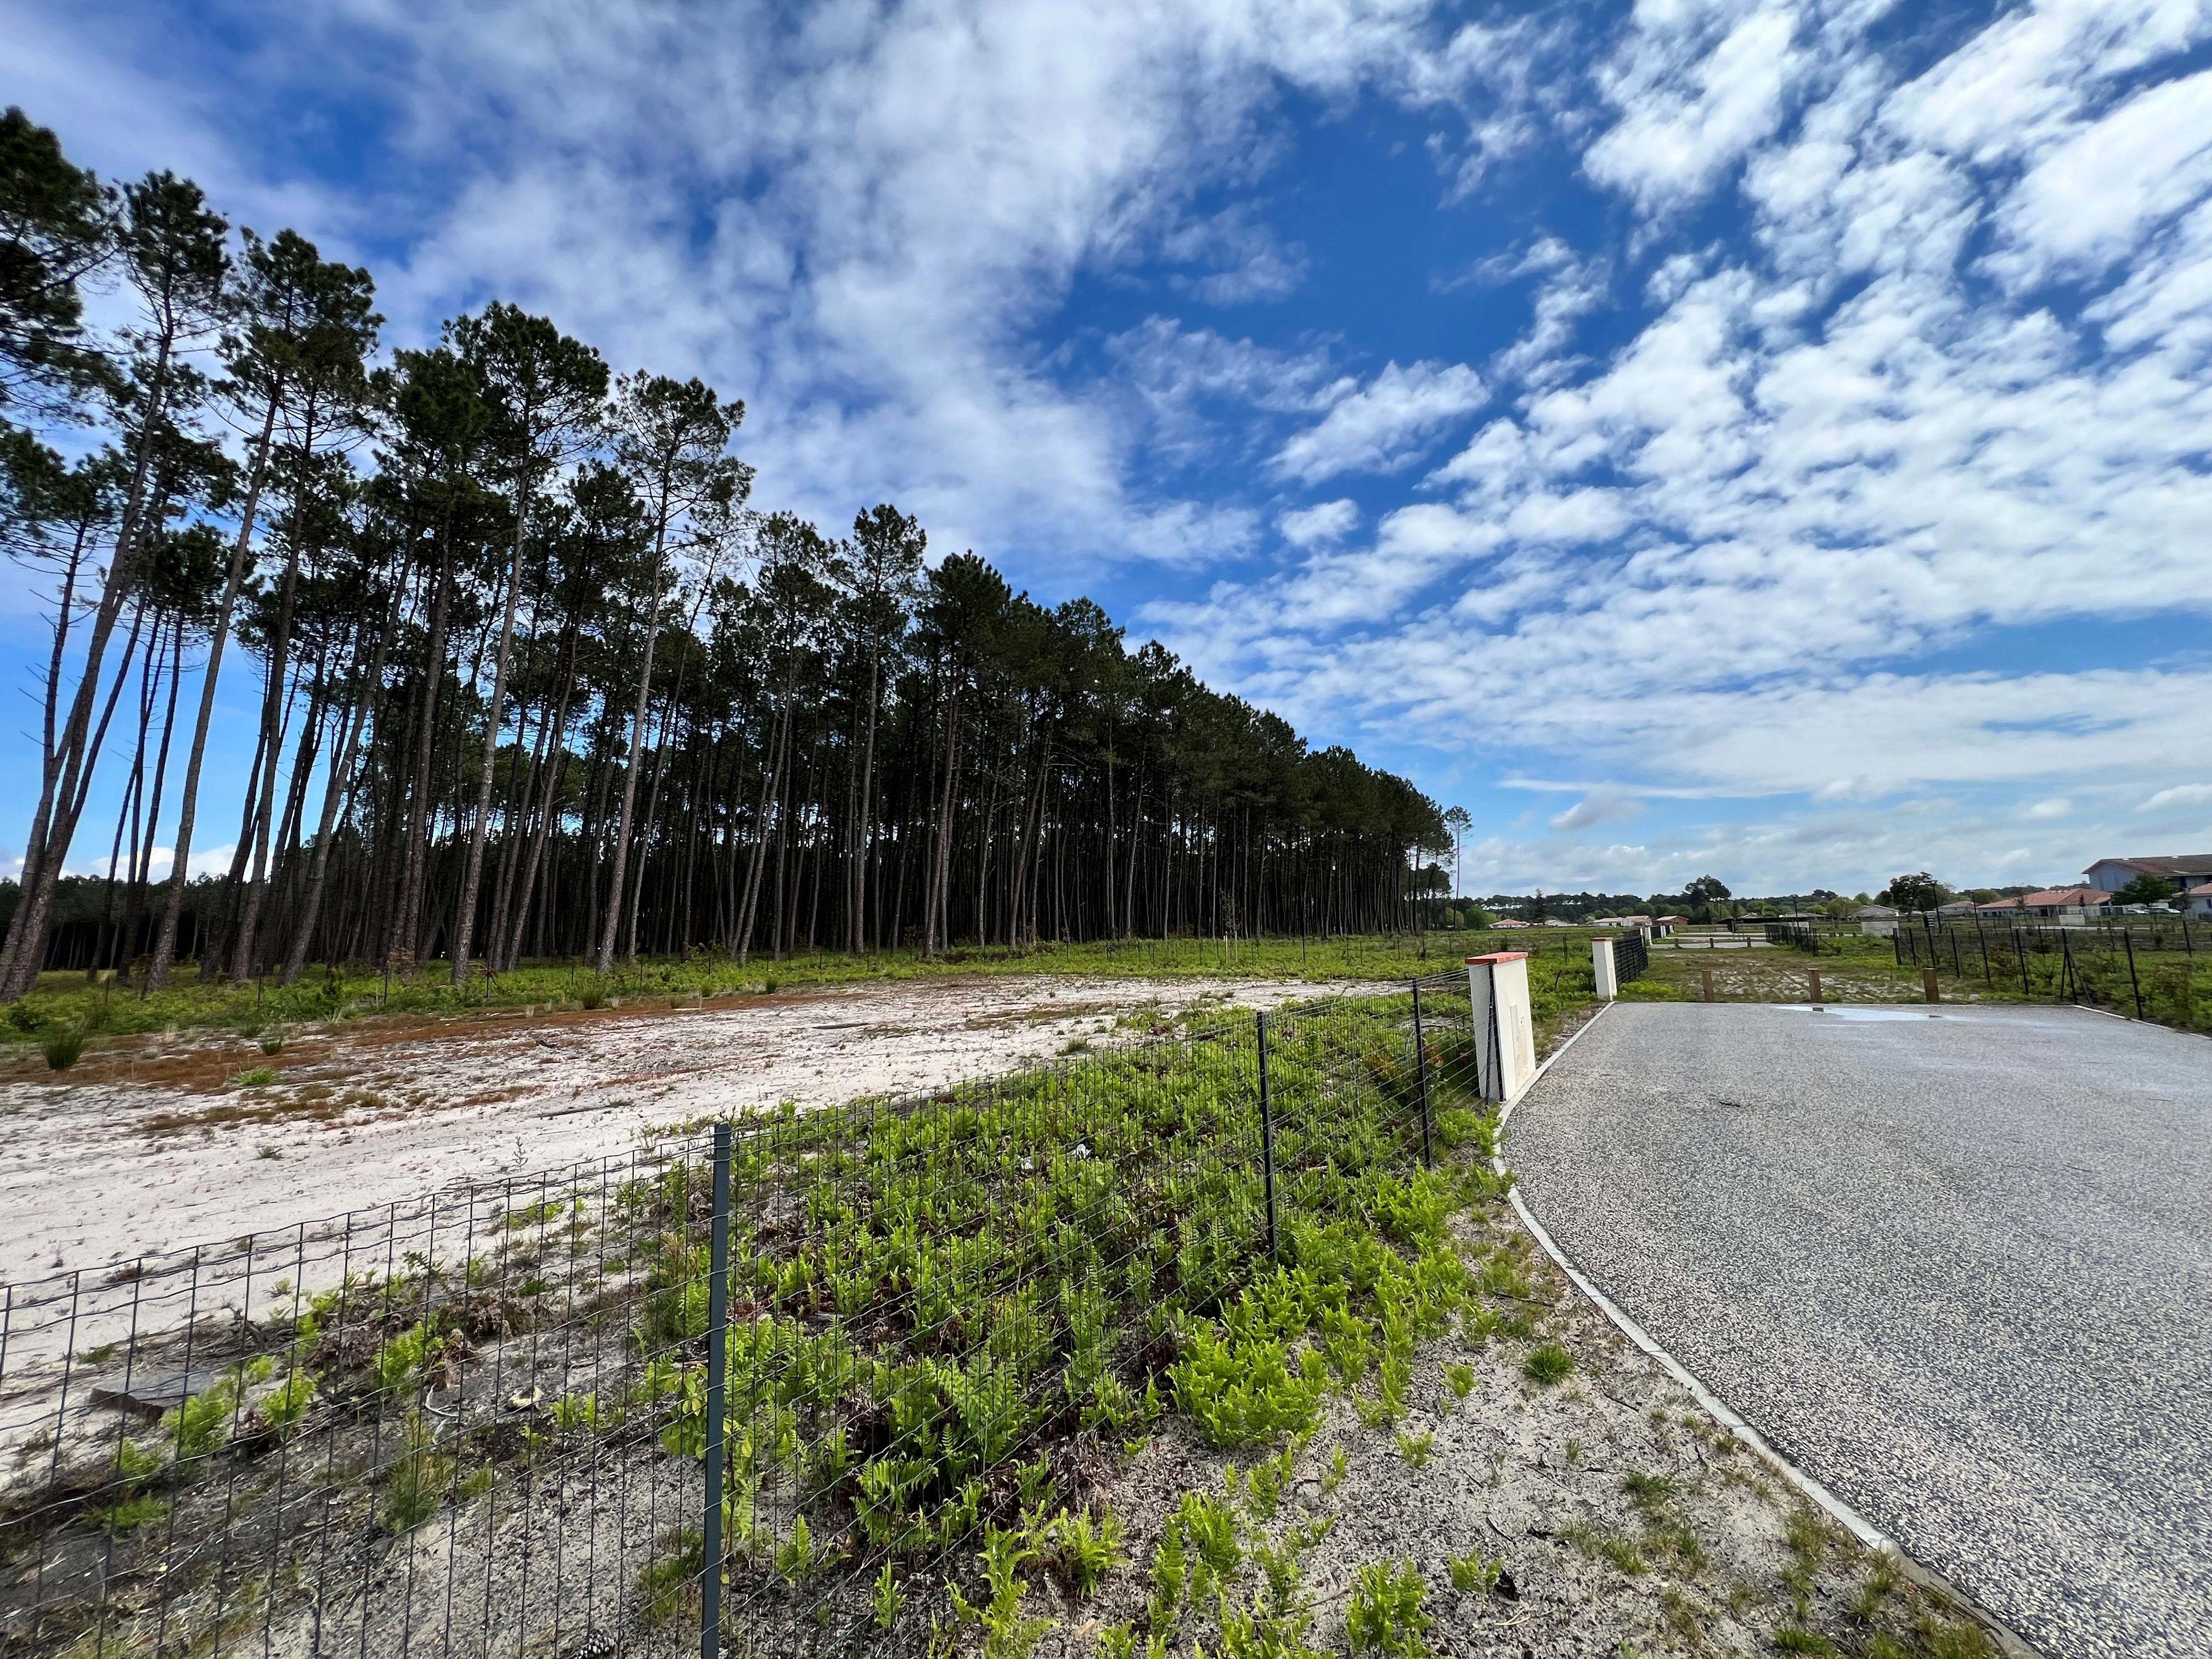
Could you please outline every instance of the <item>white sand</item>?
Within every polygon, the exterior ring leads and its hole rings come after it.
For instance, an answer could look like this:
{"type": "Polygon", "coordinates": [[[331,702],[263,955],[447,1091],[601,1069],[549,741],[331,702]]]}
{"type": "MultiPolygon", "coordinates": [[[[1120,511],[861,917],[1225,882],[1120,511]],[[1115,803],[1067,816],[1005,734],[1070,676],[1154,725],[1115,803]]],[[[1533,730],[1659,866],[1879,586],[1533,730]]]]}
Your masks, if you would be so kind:
{"type": "Polygon", "coordinates": [[[1073,1040],[1109,1041],[1119,1018],[1149,1006],[1172,1015],[1205,1001],[1264,1008],[1328,990],[1298,983],[1011,975],[942,978],[805,989],[673,1011],[664,999],[592,1013],[357,1021],[300,1031],[273,1060],[235,1036],[184,1035],[90,1055],[64,1076],[21,1068],[0,1085],[0,1283],[278,1229],[427,1193],[613,1155],[669,1124],[790,1100],[811,1108],[871,1094],[903,1094],[1018,1068],[1060,1053],[1073,1040]],[[239,1075],[264,1066],[279,1073],[273,1084],[240,1087],[239,1075]]]}

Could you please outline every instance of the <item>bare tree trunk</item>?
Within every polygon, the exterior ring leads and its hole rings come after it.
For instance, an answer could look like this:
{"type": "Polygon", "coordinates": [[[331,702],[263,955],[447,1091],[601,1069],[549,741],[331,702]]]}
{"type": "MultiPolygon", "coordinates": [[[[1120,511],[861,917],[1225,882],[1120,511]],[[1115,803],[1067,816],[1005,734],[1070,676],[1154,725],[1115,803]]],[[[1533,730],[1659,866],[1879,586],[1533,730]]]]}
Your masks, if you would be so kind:
{"type": "Polygon", "coordinates": [[[232,978],[240,981],[252,976],[255,937],[266,890],[276,783],[283,757],[283,726],[289,713],[293,693],[288,684],[290,635],[296,598],[299,553],[295,540],[288,537],[287,562],[280,592],[278,623],[272,638],[263,716],[267,738],[252,824],[253,843],[251,878],[242,894],[231,965],[232,978]]]}
{"type": "Polygon", "coordinates": [[[373,668],[357,687],[332,750],[323,805],[311,857],[307,887],[285,962],[282,982],[288,987],[296,982],[303,970],[323,904],[341,802],[349,799],[360,772],[362,741],[368,728],[374,702],[381,690],[389,647],[397,626],[403,584],[395,586],[393,599],[380,634],[373,668]]]}
{"type": "Polygon", "coordinates": [[[665,504],[655,542],[653,585],[644,647],[632,713],[631,730],[614,847],[607,907],[598,955],[598,970],[602,975],[611,972],[622,913],[637,783],[636,774],[643,746],[653,662],[664,604],[665,515],[665,504]]]}
{"type": "Polygon", "coordinates": [[[521,584],[529,488],[519,477],[511,565],[495,671],[494,686],[487,718],[484,755],[478,781],[477,811],[458,901],[453,963],[453,983],[465,984],[470,972],[470,958],[505,695],[521,584]]]}
{"type": "Polygon", "coordinates": [[[221,665],[238,597],[250,564],[252,538],[280,399],[272,394],[256,447],[238,534],[211,635],[200,701],[179,806],[179,823],[163,917],[144,989],[149,992],[164,988],[174,959],[179,921],[186,889],[201,773],[213,716],[221,665]]]}
{"type": "Polygon", "coordinates": [[[526,868],[522,879],[511,936],[502,956],[507,968],[520,957],[520,944],[544,850],[559,809],[559,786],[568,757],[565,746],[566,725],[574,680],[575,629],[571,625],[565,642],[567,659],[561,678],[561,689],[550,742],[551,764],[547,773],[526,868]]]}
{"type": "Polygon", "coordinates": [[[771,815],[780,804],[781,791],[781,755],[788,742],[788,693],[778,714],[769,745],[763,750],[764,769],[753,853],[738,919],[737,956],[741,964],[748,960],[766,854],[771,815]]]}
{"type": "Polygon", "coordinates": [[[435,744],[435,714],[444,673],[453,561],[450,507],[440,529],[440,565],[434,593],[415,740],[416,764],[412,787],[409,796],[401,880],[386,957],[387,968],[411,971],[419,959],[419,932],[422,913],[429,830],[428,801],[435,744]]]}
{"type": "Polygon", "coordinates": [[[868,860],[872,845],[873,780],[880,693],[880,642],[871,652],[870,692],[861,776],[859,811],[852,839],[850,926],[848,948],[855,956],[865,953],[866,946],[865,920],[868,884],[868,860]]]}
{"type": "Polygon", "coordinates": [[[957,702],[948,704],[945,759],[936,814],[936,838],[927,888],[923,955],[932,957],[941,941],[949,949],[949,939],[940,939],[940,935],[948,935],[948,882],[953,796],[958,763],[958,743],[957,702]]]}

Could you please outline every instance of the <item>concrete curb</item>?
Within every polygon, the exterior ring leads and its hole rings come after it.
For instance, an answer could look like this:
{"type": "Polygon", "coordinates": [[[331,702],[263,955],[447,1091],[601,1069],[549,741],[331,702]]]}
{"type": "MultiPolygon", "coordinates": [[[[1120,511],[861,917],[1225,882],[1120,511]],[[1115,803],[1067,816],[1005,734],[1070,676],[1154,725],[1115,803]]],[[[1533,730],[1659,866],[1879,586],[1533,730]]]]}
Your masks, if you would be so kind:
{"type": "MultiPolygon", "coordinates": [[[[1850,1504],[1783,1455],[1600,1290],[1569,1258],[1523,1200],[1516,1182],[1508,1195],[1518,1218],[1549,1258],[1615,1328],[1641,1351],[1657,1362],[1709,1414],[1778,1472],[1809,1501],[1851,1534],[1864,1547],[1887,1556],[1904,1576],[1972,1613],[1984,1626],[2006,1659],[2042,1659],[2041,1654],[1973,1597],[1936,1571],[1924,1566],[1850,1504]]],[[[1514,1109],[1532,1092],[1553,1065],[1615,1004],[1608,1001],[1541,1063],[1522,1091],[1505,1103],[1499,1115],[1500,1151],[1492,1158],[1494,1172],[1506,1173],[1502,1136],[1514,1109]]]]}

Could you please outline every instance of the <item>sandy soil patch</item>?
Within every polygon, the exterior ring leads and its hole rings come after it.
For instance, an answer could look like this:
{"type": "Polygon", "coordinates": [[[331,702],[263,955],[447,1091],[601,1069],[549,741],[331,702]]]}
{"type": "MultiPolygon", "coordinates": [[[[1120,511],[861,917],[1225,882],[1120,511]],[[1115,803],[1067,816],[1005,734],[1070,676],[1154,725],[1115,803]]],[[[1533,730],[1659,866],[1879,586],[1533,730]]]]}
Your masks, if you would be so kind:
{"type": "Polygon", "coordinates": [[[1147,1009],[1171,1018],[1206,1005],[1263,1008],[1326,992],[1307,983],[1040,976],[935,979],[830,988],[674,1007],[665,998],[600,1012],[338,1024],[295,1033],[276,1056],[229,1034],[157,1037],[87,1057],[64,1077],[43,1072],[29,1056],[0,1085],[0,1283],[296,1224],[410,1197],[606,1157],[669,1124],[792,1100],[811,1108],[872,1094],[903,1094],[1034,1065],[1080,1042],[1112,1042],[1123,1019],[1147,1009]]]}
{"type": "Polygon", "coordinates": [[[1291,1454],[1279,1504],[1255,1504],[1249,1473],[1267,1459],[1207,1449],[1189,1419],[1171,1416],[1133,1464],[1097,1490],[1127,1524],[1128,1563],[1088,1602],[1041,1583],[1036,1611],[1057,1621],[1036,1649],[1036,1659],[1086,1659],[1102,1628],[1123,1620],[1146,1631],[1155,1547],[1185,1492],[1200,1493],[1237,1510],[1237,1565],[1170,1622],[1174,1650],[1220,1650],[1219,1609],[1269,1606],[1265,1550],[1296,1558],[1299,1583],[1285,1603],[1310,1617],[1307,1640],[1326,1651],[1343,1651],[1357,1575],[1381,1565],[1417,1575],[1426,1643],[1443,1659],[1823,1652],[1882,1653],[1996,1656],[1973,1612],[1924,1587],[1895,1558],[1873,1554],[1800,1498],[1778,1468],[1710,1417],[1658,1364],[1629,1345],[1537,1249],[1500,1205],[1462,1220],[1462,1255],[1500,1245],[1528,1279],[1522,1297],[1502,1298],[1531,1328],[1425,1345],[1415,1360],[1405,1418],[1372,1425],[1336,1394],[1312,1438],[1291,1454]],[[1573,1371],[1550,1386],[1531,1380],[1525,1365],[1540,1343],[1571,1355],[1573,1371]]]}

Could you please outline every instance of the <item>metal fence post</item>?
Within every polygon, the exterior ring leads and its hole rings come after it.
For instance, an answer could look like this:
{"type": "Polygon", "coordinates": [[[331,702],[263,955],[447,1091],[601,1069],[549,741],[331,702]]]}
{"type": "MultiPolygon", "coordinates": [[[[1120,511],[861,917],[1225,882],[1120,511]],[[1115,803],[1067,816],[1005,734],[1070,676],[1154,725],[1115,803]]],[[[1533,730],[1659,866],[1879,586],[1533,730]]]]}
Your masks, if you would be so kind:
{"type": "Polygon", "coordinates": [[[1270,1097],[1267,1017],[1262,1012],[1255,1016],[1257,1039],[1259,1098],[1262,1146],[1267,1245],[1271,1263],[1279,1262],[1278,1221],[1273,1133],[1270,1097]]]}
{"type": "Polygon", "coordinates": [[[1421,1115],[1422,1152],[1425,1168],[1433,1168],[1431,1115],[1425,1063],[1425,1054],[1419,979],[1411,981],[1413,1000],[1413,1030],[1419,1098],[1421,1115]]]}
{"type": "Polygon", "coordinates": [[[2144,1004],[2133,950],[2130,930],[2123,928],[2123,939],[2130,969],[2131,985],[2139,1019],[2145,1017],[2144,1004]]]}
{"type": "Polygon", "coordinates": [[[701,1659],[719,1659],[722,1541],[722,1499],[726,1376],[728,1229],[731,1197],[732,1131],[728,1121],[716,1122],[713,1131],[713,1215],[711,1222],[708,1327],[708,1372],[706,1401],[705,1509],[702,1525],[702,1613],[699,1648],[701,1659]]]}

